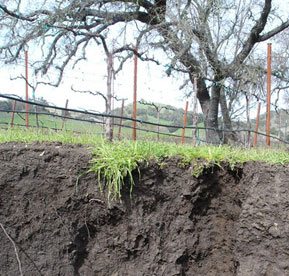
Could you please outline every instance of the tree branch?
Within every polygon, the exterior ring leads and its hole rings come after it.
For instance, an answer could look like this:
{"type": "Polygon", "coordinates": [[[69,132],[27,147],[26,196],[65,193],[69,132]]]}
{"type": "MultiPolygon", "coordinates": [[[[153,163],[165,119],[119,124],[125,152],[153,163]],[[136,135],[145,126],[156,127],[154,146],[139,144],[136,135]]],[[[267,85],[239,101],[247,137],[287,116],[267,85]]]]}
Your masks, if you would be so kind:
{"type": "Polygon", "coordinates": [[[287,21],[283,23],[277,27],[273,29],[265,34],[261,36],[260,36],[258,41],[260,42],[265,41],[269,39],[289,27],[289,20],[287,20],[287,21]]]}
{"type": "Polygon", "coordinates": [[[32,22],[36,20],[36,18],[31,18],[24,16],[19,13],[15,13],[7,9],[7,7],[1,4],[0,5],[0,10],[1,8],[4,12],[12,17],[22,20],[32,22]]]}
{"type": "Polygon", "coordinates": [[[101,5],[106,5],[104,4],[119,2],[134,3],[148,10],[149,9],[153,8],[155,6],[152,3],[146,0],[127,0],[123,1],[119,0],[103,0],[102,2],[101,0],[101,5]]]}
{"type": "Polygon", "coordinates": [[[155,108],[157,112],[159,112],[163,109],[174,111],[175,111],[175,109],[169,106],[158,104],[152,102],[148,102],[142,99],[141,100],[137,102],[141,103],[139,104],[151,106],[155,108]]]}
{"type": "Polygon", "coordinates": [[[98,91],[93,92],[93,91],[88,90],[82,91],[84,90],[76,90],[72,87],[74,86],[71,86],[71,90],[78,93],[89,94],[95,96],[101,96],[104,100],[107,105],[107,97],[102,93],[98,91]]]}
{"type": "Polygon", "coordinates": [[[260,18],[258,19],[256,23],[251,30],[247,39],[244,44],[243,48],[239,53],[234,59],[231,64],[231,67],[237,67],[242,64],[249,54],[256,43],[259,42],[260,36],[260,34],[264,29],[268,19],[269,14],[271,10],[271,4],[272,0],[265,0],[265,4],[262,11],[260,18]]]}

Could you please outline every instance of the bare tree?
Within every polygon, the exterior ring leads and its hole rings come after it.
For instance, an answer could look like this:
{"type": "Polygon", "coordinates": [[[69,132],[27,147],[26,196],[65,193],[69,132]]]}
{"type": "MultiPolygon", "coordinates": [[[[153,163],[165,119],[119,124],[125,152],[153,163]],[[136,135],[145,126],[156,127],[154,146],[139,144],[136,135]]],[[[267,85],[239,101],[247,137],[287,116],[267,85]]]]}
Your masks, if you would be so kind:
{"type": "MultiPolygon", "coordinates": [[[[222,88],[221,84],[229,80],[233,83],[242,80],[244,72],[250,63],[250,57],[254,55],[257,45],[269,39],[288,28],[289,24],[289,7],[273,6],[272,0],[181,0],[177,1],[167,0],[104,0],[100,1],[90,0],[53,1],[47,0],[38,0],[39,5],[27,6],[20,1],[12,0],[6,0],[5,5],[0,4],[2,12],[0,23],[8,42],[1,45],[0,49],[2,58],[9,62],[13,62],[18,59],[25,45],[41,45],[43,56],[36,64],[36,72],[48,73],[53,69],[58,71],[59,75],[53,85],[59,85],[64,71],[70,61],[73,65],[85,58],[86,51],[94,43],[101,44],[101,37],[105,37],[107,41],[116,40],[122,54],[119,61],[120,67],[133,51],[135,42],[139,45],[140,53],[135,53],[143,59],[151,60],[150,56],[155,48],[160,48],[165,52],[170,60],[167,71],[167,75],[181,73],[186,75],[191,89],[194,77],[198,77],[198,98],[204,115],[205,125],[211,129],[207,133],[208,142],[219,143],[218,126],[219,107],[222,88]],[[214,84],[209,87],[204,83],[205,78],[214,84]],[[287,14],[283,9],[288,9],[287,14]]],[[[226,114],[229,105],[223,101],[222,113],[226,114]]]]}
{"type": "Polygon", "coordinates": [[[157,104],[152,102],[148,102],[142,99],[138,102],[141,104],[151,106],[156,110],[157,114],[157,137],[158,141],[160,139],[159,135],[160,125],[159,127],[160,121],[160,114],[161,110],[165,109],[168,110],[174,110],[174,109],[168,106],[163,105],[161,104],[157,104]]]}
{"type": "Polygon", "coordinates": [[[111,142],[113,139],[113,135],[112,118],[110,117],[112,108],[112,80],[114,76],[113,59],[113,52],[109,51],[104,37],[100,36],[106,56],[107,56],[107,87],[106,106],[106,114],[109,115],[105,118],[106,132],[106,136],[107,140],[111,142]]]}
{"type": "Polygon", "coordinates": [[[111,102],[113,98],[117,101],[122,101],[125,99],[120,99],[116,96],[111,94],[111,85],[112,72],[113,70],[111,61],[108,61],[108,74],[111,74],[111,75],[108,76],[107,87],[107,92],[106,96],[104,93],[98,91],[82,90],[76,90],[72,85],[71,90],[78,93],[89,94],[95,96],[100,96],[103,98],[105,105],[105,112],[107,116],[106,116],[104,121],[105,123],[105,131],[107,140],[111,142],[113,139],[113,129],[112,116],[111,102]]]}

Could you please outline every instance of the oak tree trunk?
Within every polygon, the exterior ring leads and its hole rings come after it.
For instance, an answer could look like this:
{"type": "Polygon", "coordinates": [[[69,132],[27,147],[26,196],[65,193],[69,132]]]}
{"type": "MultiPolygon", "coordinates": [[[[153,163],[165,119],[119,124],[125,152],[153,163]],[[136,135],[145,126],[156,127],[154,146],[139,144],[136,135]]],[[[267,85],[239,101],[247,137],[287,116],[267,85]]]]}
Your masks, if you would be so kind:
{"type": "Polygon", "coordinates": [[[223,141],[226,145],[227,143],[230,144],[239,141],[238,135],[234,132],[232,131],[233,129],[231,119],[229,113],[226,97],[224,89],[221,89],[220,98],[220,104],[222,116],[224,124],[224,141],[223,141]]]}

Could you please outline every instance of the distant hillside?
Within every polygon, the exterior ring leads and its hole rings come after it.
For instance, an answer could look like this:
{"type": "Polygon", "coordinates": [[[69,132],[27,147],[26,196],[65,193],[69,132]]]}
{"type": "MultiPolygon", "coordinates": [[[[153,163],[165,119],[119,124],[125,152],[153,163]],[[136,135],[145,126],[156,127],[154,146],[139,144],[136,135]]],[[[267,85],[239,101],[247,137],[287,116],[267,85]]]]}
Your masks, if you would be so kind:
{"type": "MultiPolygon", "coordinates": [[[[170,105],[161,105],[170,108],[168,109],[162,109],[160,113],[160,122],[161,124],[181,126],[183,125],[184,115],[184,109],[180,108],[176,108],[170,105]]],[[[144,121],[157,122],[157,112],[154,107],[138,103],[137,108],[137,118],[144,121]]],[[[133,117],[133,104],[128,104],[124,109],[124,117],[133,117]]],[[[187,118],[187,125],[193,125],[193,112],[189,110],[187,118]]],[[[198,123],[203,122],[203,114],[197,114],[198,119],[198,123]]],[[[120,115],[121,109],[117,108],[112,112],[117,115],[120,115]]],[[[177,128],[168,128],[167,132],[168,131],[172,133],[173,132],[177,131],[177,128]]]]}
{"type": "MultiPolygon", "coordinates": [[[[289,140],[289,110],[287,111],[281,111],[281,119],[279,115],[280,114],[275,111],[271,111],[271,121],[270,119],[271,125],[271,133],[275,135],[279,135],[279,124],[281,127],[281,134],[282,138],[286,138],[288,140],[289,140]],[[286,137],[285,136],[285,131],[286,133],[286,137]]],[[[266,128],[266,113],[260,115],[259,126],[259,130],[265,132],[266,128]]],[[[257,119],[252,119],[251,122],[251,128],[255,130],[256,120],[257,119]]]]}

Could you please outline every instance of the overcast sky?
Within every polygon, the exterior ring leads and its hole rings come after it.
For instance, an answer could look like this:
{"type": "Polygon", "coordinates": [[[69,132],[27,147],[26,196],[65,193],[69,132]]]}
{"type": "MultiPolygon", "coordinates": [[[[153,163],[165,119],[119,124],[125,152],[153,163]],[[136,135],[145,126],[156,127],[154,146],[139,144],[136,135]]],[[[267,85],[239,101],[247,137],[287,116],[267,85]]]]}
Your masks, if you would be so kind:
{"type": "MultiPolygon", "coordinates": [[[[106,77],[107,73],[106,62],[106,56],[100,52],[99,48],[90,48],[87,57],[88,61],[81,62],[77,68],[73,70],[66,69],[64,75],[61,85],[57,88],[42,85],[38,86],[36,93],[36,97],[44,97],[47,101],[60,106],[64,106],[66,99],[69,99],[69,107],[74,108],[80,108],[90,110],[104,111],[104,102],[102,97],[98,97],[76,93],[71,90],[71,86],[78,90],[85,90],[98,91],[106,93],[106,77]]],[[[158,56],[162,64],[158,66],[151,62],[144,62],[138,59],[138,99],[172,105],[178,107],[184,108],[185,104],[184,91],[180,91],[179,88],[183,83],[184,79],[180,77],[179,79],[167,77],[165,73],[166,69],[164,65],[170,62],[163,57],[158,56]]],[[[17,65],[1,65],[0,70],[0,76],[1,84],[0,93],[7,94],[16,94],[24,98],[25,96],[25,80],[10,80],[21,75],[25,75],[25,68],[24,53],[22,53],[23,59],[19,61],[17,65]]],[[[133,99],[133,58],[126,63],[122,71],[116,77],[114,88],[115,95],[119,98],[128,98],[127,103],[131,103],[133,99]]],[[[29,64],[32,64],[37,58],[36,51],[30,48],[29,55],[29,64]]],[[[33,68],[29,65],[29,82],[33,83],[37,82],[33,73],[33,68]]],[[[52,74],[49,76],[51,81],[57,76],[52,74]]],[[[5,37],[0,36],[1,44],[5,41],[5,37]]],[[[115,102],[115,107],[121,106],[121,102],[115,102]]],[[[32,91],[29,87],[29,94],[32,98],[32,91]]],[[[190,104],[193,99],[190,98],[190,104]]],[[[266,43],[263,43],[265,48],[266,43]]]]}
{"type": "MultiPolygon", "coordinates": [[[[58,88],[44,85],[39,85],[36,92],[36,97],[43,97],[50,102],[60,106],[64,106],[66,99],[69,99],[69,106],[73,108],[81,108],[90,110],[104,111],[104,102],[102,97],[91,96],[78,93],[72,91],[71,86],[77,90],[82,90],[99,91],[106,94],[107,69],[106,64],[106,55],[94,54],[92,48],[88,53],[88,61],[81,62],[79,66],[73,70],[65,70],[63,80],[58,88]]],[[[142,98],[147,101],[152,101],[184,108],[185,104],[184,91],[179,90],[180,85],[183,83],[183,79],[177,80],[171,77],[169,78],[165,73],[166,68],[162,65],[157,65],[151,62],[145,62],[138,59],[138,99],[142,98]]],[[[25,62],[22,58],[16,65],[5,65],[0,68],[1,84],[0,93],[15,94],[25,98],[25,81],[20,79],[16,80],[11,79],[25,74],[25,62]]],[[[133,58],[126,63],[122,71],[116,76],[114,83],[114,89],[115,95],[119,98],[127,98],[129,103],[133,101],[133,74],[134,68],[133,58]]],[[[33,74],[33,68],[29,65],[29,82],[36,83],[35,77],[33,74]]],[[[28,52],[29,64],[33,64],[33,53],[28,52]]],[[[51,73],[50,80],[52,81],[57,76],[51,73]]],[[[115,107],[121,106],[121,102],[115,102],[115,107]]],[[[32,96],[32,89],[29,88],[29,95],[32,96]]]]}

